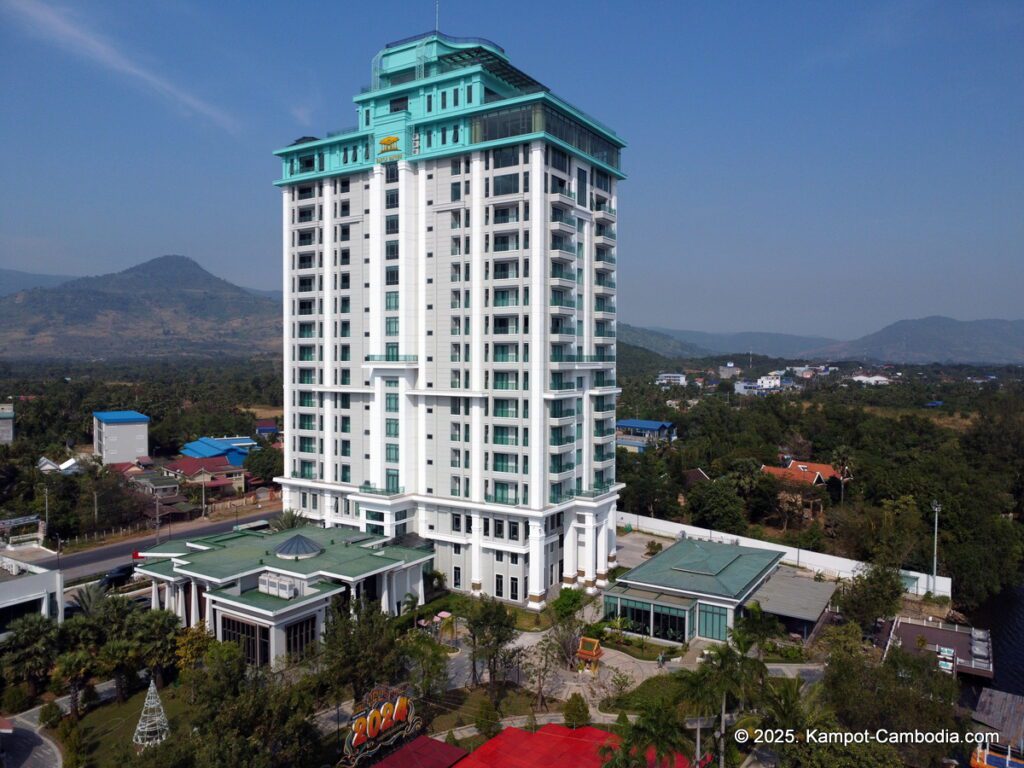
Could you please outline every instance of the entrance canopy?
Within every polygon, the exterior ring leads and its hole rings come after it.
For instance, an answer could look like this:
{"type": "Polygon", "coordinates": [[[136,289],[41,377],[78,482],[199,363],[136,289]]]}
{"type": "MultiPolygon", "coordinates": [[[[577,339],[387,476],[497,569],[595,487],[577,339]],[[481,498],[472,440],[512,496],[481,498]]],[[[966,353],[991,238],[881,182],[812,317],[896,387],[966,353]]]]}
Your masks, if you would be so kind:
{"type": "Polygon", "coordinates": [[[837,586],[833,581],[816,581],[796,569],[782,565],[749,597],[744,606],[757,601],[763,611],[777,616],[811,622],[817,622],[828,606],[837,586]]]}

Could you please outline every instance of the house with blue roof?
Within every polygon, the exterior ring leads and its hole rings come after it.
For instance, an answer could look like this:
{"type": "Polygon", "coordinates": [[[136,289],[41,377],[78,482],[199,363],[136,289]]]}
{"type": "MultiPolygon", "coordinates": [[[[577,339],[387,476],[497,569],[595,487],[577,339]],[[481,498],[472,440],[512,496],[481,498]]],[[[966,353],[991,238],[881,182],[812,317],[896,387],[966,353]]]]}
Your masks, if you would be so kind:
{"type": "Polygon", "coordinates": [[[232,466],[242,466],[250,451],[257,446],[256,441],[247,436],[217,438],[203,437],[185,444],[181,451],[182,455],[193,458],[206,458],[225,457],[232,466]]]}
{"type": "Polygon", "coordinates": [[[148,456],[148,431],[149,417],[134,410],[121,410],[117,411],[93,411],[93,453],[104,464],[134,462],[140,457],[148,456]]]}
{"type": "Polygon", "coordinates": [[[676,433],[674,425],[670,422],[638,419],[621,419],[616,422],[616,447],[622,447],[631,452],[642,452],[647,448],[662,442],[670,442],[676,440],[676,433]]]}

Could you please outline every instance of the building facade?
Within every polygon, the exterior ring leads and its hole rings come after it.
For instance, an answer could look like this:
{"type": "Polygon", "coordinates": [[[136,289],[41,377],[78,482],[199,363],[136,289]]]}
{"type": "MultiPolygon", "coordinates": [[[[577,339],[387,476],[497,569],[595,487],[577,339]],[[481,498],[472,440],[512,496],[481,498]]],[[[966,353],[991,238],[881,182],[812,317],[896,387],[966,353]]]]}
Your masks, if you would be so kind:
{"type": "Polygon", "coordinates": [[[0,445],[13,443],[14,438],[14,420],[15,416],[13,403],[0,403],[0,445]]]}
{"type": "Polygon", "coordinates": [[[387,45],[373,60],[371,85],[355,98],[357,125],[319,140],[308,136],[275,153],[281,158],[285,376],[283,504],[328,527],[347,526],[391,538],[415,532],[435,545],[435,564],[453,588],[542,608],[550,588],[561,583],[593,588],[602,585],[615,552],[614,508],[619,487],[614,480],[616,211],[622,141],[612,131],[568,104],[510,63],[502,48],[491,42],[430,33],[387,45]]]}
{"type": "Polygon", "coordinates": [[[6,556],[0,556],[0,641],[8,634],[10,623],[26,615],[37,613],[55,619],[58,623],[63,622],[63,576],[61,570],[50,570],[27,562],[23,562],[6,556]]]}
{"type": "Polygon", "coordinates": [[[93,413],[93,454],[100,459],[103,464],[134,462],[140,457],[148,456],[148,431],[149,417],[135,411],[107,411],[93,413]]]}

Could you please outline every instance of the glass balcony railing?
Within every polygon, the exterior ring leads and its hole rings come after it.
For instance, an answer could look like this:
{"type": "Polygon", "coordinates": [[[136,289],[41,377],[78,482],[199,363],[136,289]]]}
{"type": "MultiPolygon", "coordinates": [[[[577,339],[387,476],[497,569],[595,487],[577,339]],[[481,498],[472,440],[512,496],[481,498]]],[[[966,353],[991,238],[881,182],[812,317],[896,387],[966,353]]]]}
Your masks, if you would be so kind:
{"type": "Polygon", "coordinates": [[[616,234],[614,229],[605,227],[598,227],[595,232],[595,237],[603,237],[607,239],[614,240],[616,239],[616,234]]]}
{"type": "Polygon", "coordinates": [[[612,427],[599,428],[595,428],[593,431],[594,436],[599,438],[604,437],[611,436],[615,434],[615,429],[612,425],[612,427]]]}
{"type": "Polygon", "coordinates": [[[518,412],[513,409],[495,409],[494,416],[498,418],[518,418],[518,412]]]}
{"type": "Polygon", "coordinates": [[[576,278],[575,271],[561,267],[557,265],[552,266],[550,275],[552,279],[557,279],[573,281],[575,282],[576,278]]]}
{"type": "Polygon", "coordinates": [[[575,436],[570,434],[571,435],[552,435],[549,440],[549,445],[552,447],[557,447],[575,443],[575,436]]]}
{"type": "Polygon", "coordinates": [[[494,363],[514,363],[519,362],[518,355],[509,355],[511,354],[497,355],[497,353],[494,357],[494,363]]]}
{"type": "Polygon", "coordinates": [[[577,308],[575,300],[571,297],[557,295],[553,295],[550,301],[550,305],[554,307],[563,307],[573,309],[577,308]]]}
{"type": "Polygon", "coordinates": [[[518,498],[516,494],[508,494],[497,493],[493,494],[485,494],[485,500],[487,503],[502,504],[515,506],[519,504],[518,498]]]}
{"type": "Polygon", "coordinates": [[[418,355],[385,354],[383,355],[366,355],[363,359],[367,362],[418,362],[418,355]]]}
{"type": "Polygon", "coordinates": [[[616,264],[616,259],[614,255],[607,253],[602,253],[599,250],[595,256],[595,261],[610,264],[616,264]]]}
{"type": "Polygon", "coordinates": [[[594,284],[599,287],[608,288],[612,289],[616,288],[616,284],[615,280],[608,278],[601,279],[597,279],[594,284]]]}
{"type": "Polygon", "coordinates": [[[615,330],[611,329],[607,329],[597,328],[594,333],[595,337],[604,338],[615,338],[616,334],[615,330]]]}
{"type": "Polygon", "coordinates": [[[549,492],[549,503],[553,504],[557,504],[572,500],[577,495],[572,492],[568,492],[553,488],[549,492]]]}
{"type": "Polygon", "coordinates": [[[595,452],[594,457],[594,462],[601,462],[611,460],[615,458],[615,454],[614,451],[606,451],[604,452],[595,452]]]}
{"type": "Polygon", "coordinates": [[[552,381],[549,388],[553,391],[567,391],[576,389],[576,383],[572,381],[552,381]]]}
{"type": "Polygon", "coordinates": [[[592,211],[606,213],[612,215],[616,215],[616,209],[606,202],[598,201],[592,206],[592,211]]]}
{"type": "Polygon", "coordinates": [[[550,418],[555,419],[559,419],[573,417],[575,416],[575,411],[572,409],[567,409],[557,410],[553,409],[550,413],[550,418]]]}
{"type": "Polygon", "coordinates": [[[612,483],[603,483],[594,486],[593,489],[577,491],[574,496],[586,498],[591,498],[603,495],[611,491],[612,483]]]}
{"type": "Polygon", "coordinates": [[[595,312],[616,313],[616,308],[614,304],[609,302],[597,302],[595,306],[595,312]]]}
{"type": "Polygon", "coordinates": [[[392,496],[404,494],[404,487],[395,486],[382,488],[367,484],[359,485],[359,492],[368,494],[384,496],[392,496]]]}
{"type": "Polygon", "coordinates": [[[492,440],[492,443],[497,445],[516,446],[518,445],[518,439],[516,436],[506,435],[505,436],[499,435],[495,435],[492,440]]]}

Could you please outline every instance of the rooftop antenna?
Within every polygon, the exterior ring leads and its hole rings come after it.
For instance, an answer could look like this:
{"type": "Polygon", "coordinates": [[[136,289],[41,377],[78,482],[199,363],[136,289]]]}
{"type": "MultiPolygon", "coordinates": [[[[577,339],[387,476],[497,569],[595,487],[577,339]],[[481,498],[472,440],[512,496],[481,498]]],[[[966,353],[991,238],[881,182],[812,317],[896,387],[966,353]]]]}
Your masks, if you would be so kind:
{"type": "Polygon", "coordinates": [[[439,10],[440,0],[435,0],[435,32],[439,32],[439,10]]]}

